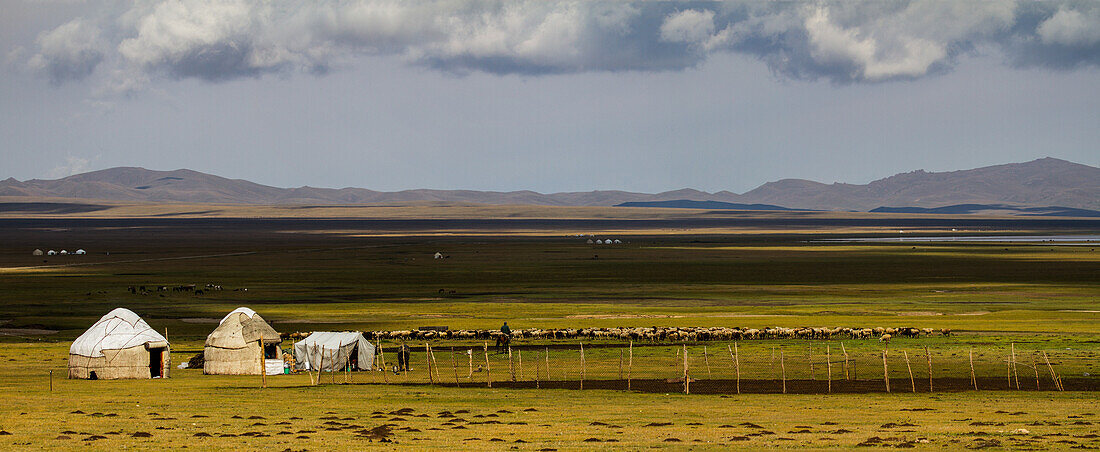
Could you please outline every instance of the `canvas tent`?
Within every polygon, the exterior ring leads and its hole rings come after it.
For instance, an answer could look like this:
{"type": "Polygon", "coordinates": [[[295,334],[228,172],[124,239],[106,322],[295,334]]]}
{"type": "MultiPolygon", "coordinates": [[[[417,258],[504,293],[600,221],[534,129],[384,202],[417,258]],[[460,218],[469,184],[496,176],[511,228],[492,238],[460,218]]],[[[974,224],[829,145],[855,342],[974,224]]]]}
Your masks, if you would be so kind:
{"type": "Polygon", "coordinates": [[[278,345],[281,341],[280,335],[256,312],[246,307],[240,307],[227,314],[205,341],[203,374],[254,375],[260,374],[261,364],[267,374],[281,374],[283,369],[283,363],[278,345]]]}
{"type": "Polygon", "coordinates": [[[124,308],[116,308],[104,316],[74,341],[70,348],[69,363],[69,378],[90,379],[141,379],[167,377],[170,366],[169,345],[166,338],[156,332],[134,312],[124,308]]]}
{"type": "Polygon", "coordinates": [[[81,255],[87,254],[86,253],[86,251],[82,249],[77,249],[74,254],[81,255]]]}
{"type": "Polygon", "coordinates": [[[32,253],[32,255],[36,256],[40,256],[44,254],[42,250],[40,249],[35,249],[32,253]]]}
{"type": "Polygon", "coordinates": [[[326,371],[343,370],[346,364],[350,366],[352,370],[372,370],[375,353],[375,347],[358,332],[315,332],[294,345],[294,356],[299,368],[303,370],[321,370],[326,371]]]}

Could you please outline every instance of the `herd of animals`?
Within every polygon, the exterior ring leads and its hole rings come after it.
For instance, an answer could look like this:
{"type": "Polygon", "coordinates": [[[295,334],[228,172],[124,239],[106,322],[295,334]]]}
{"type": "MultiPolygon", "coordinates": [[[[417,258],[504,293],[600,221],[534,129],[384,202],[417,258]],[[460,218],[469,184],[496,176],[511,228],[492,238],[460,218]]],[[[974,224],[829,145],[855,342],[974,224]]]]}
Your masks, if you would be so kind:
{"type": "MultiPolygon", "coordinates": [[[[849,328],[845,327],[825,328],[796,328],[774,327],[761,329],[720,327],[639,327],[633,328],[619,327],[612,328],[556,329],[524,329],[512,330],[510,339],[540,339],[549,340],[586,339],[590,340],[609,339],[658,342],[743,340],[766,339],[830,339],[837,338],[889,340],[894,337],[912,338],[935,335],[950,336],[951,329],[915,328],[911,327],[889,328],[880,327],[870,328],[849,328]]],[[[445,339],[470,340],[496,340],[505,334],[498,330],[454,330],[425,329],[421,330],[375,331],[363,332],[366,338],[373,340],[422,340],[445,339]]],[[[309,336],[309,332],[281,333],[284,339],[297,339],[309,336]]]]}

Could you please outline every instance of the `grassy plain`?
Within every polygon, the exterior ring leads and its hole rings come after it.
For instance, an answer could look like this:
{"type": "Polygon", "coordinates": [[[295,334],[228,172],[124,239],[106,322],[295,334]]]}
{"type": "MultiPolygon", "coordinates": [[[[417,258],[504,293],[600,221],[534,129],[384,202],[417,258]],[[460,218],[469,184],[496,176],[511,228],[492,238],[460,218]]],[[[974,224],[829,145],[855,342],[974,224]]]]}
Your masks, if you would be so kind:
{"type": "MultiPolygon", "coordinates": [[[[876,437],[886,444],[953,450],[961,447],[1046,448],[1097,445],[1097,391],[1052,392],[1049,374],[1040,374],[1042,392],[1007,390],[1005,359],[1013,342],[1024,365],[1045,350],[1066,379],[1094,388],[1100,362],[1100,255],[1093,244],[1001,243],[817,243],[817,238],[920,230],[944,234],[1066,233],[1097,233],[1100,222],[1045,223],[1028,221],[856,215],[851,218],[831,214],[807,223],[803,214],[783,216],[673,211],[656,214],[540,214],[538,208],[474,210],[432,223],[432,208],[406,222],[306,219],[283,220],[74,218],[70,215],[0,222],[0,370],[6,395],[0,444],[29,448],[133,448],[354,449],[377,444],[354,433],[392,423],[394,442],[419,448],[579,449],[592,447],[773,448],[848,448],[876,437]],[[907,326],[954,329],[954,336],[893,340],[888,365],[894,393],[811,395],[803,394],[681,395],[674,380],[665,394],[614,390],[508,389],[507,358],[491,354],[494,389],[484,388],[483,372],[469,373],[463,350],[471,348],[481,361],[480,343],[442,342],[435,345],[443,383],[454,384],[449,349],[456,347],[460,387],[428,387],[425,365],[406,376],[389,375],[389,386],[378,372],[353,375],[356,384],[311,386],[306,375],[272,377],[263,391],[257,377],[212,377],[195,370],[177,370],[165,381],[63,381],[67,343],[105,312],[119,305],[133,309],[159,330],[168,329],[177,364],[202,348],[202,340],[226,312],[238,306],[252,306],[281,331],[406,329],[434,325],[462,328],[497,328],[506,319],[513,328],[625,326],[907,326]],[[973,347],[983,391],[927,393],[924,346],[931,348],[936,377],[968,378],[967,353],[973,347]],[[127,286],[222,285],[201,295],[168,291],[131,294],[127,286]],[[33,248],[86,248],[88,256],[32,257],[33,248]],[[609,234],[626,242],[615,246],[588,245],[578,234],[609,234]],[[911,357],[918,393],[912,395],[902,352],[911,357]],[[448,426],[437,413],[469,410],[448,426]],[[48,371],[54,370],[54,392],[49,392],[48,371]],[[412,414],[387,414],[407,406],[412,414]]],[[[790,379],[819,382],[825,377],[824,347],[832,353],[832,378],[840,379],[839,341],[742,341],[743,378],[777,381],[780,351],[790,379]]],[[[576,341],[524,344],[525,373],[547,372],[544,353],[549,346],[551,380],[578,383],[581,371],[576,341]]],[[[673,346],[635,346],[635,378],[674,379],[682,373],[682,358],[673,346]]],[[[734,378],[725,343],[688,344],[691,374],[702,381],[734,378]]],[[[585,378],[619,383],[618,364],[622,343],[586,344],[585,378]]],[[[876,341],[844,341],[857,379],[880,382],[882,345],[876,341]]],[[[1022,367],[1021,387],[1035,387],[1033,369],[1022,367]]],[[[413,363],[426,358],[418,349],[413,363]]]]}

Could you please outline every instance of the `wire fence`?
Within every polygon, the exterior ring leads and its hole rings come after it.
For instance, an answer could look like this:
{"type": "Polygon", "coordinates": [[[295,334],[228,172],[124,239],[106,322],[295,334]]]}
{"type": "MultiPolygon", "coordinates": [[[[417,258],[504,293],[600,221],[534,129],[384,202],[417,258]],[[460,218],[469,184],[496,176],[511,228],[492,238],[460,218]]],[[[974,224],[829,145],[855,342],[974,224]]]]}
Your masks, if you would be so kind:
{"type": "Polygon", "coordinates": [[[379,370],[365,377],[369,383],[385,383],[530,388],[616,389],[661,392],[745,393],[920,392],[975,390],[1100,390],[1100,380],[1092,372],[1100,362],[1100,349],[1048,349],[1036,344],[963,344],[944,346],[900,345],[837,341],[795,341],[779,343],[751,342],[664,344],[561,343],[497,347],[487,343],[442,345],[426,343],[411,347],[410,369],[395,369],[397,346],[383,343],[374,363],[379,370]]]}

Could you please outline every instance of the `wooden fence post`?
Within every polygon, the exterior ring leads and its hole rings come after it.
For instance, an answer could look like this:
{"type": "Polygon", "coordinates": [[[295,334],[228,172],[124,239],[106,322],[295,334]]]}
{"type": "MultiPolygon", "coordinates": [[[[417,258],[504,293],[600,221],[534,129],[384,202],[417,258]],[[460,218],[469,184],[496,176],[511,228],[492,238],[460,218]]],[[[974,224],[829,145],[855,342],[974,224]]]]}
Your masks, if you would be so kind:
{"type": "Polygon", "coordinates": [[[486,383],[488,388],[491,388],[491,382],[492,382],[491,378],[489,357],[488,353],[487,342],[484,342],[484,352],[486,367],[486,383]]]}
{"type": "Polygon", "coordinates": [[[471,348],[467,350],[468,358],[468,380],[469,378],[472,382],[472,375],[473,371],[472,364],[473,349],[471,348]]]}
{"type": "Polygon", "coordinates": [[[509,364],[510,378],[512,382],[516,382],[516,375],[511,346],[509,344],[508,349],[508,354],[509,364]]]}
{"type": "Polygon", "coordinates": [[[975,390],[979,390],[978,389],[973,361],[973,350],[971,347],[969,350],[969,355],[970,373],[972,381],[972,384],[975,390]]]}
{"type": "Polygon", "coordinates": [[[785,361],[784,356],[784,352],[780,349],[780,357],[782,376],[782,393],[786,394],[787,390],[786,384],[785,361]]]}
{"type": "Polygon", "coordinates": [[[826,349],[827,377],[827,389],[828,393],[831,393],[831,352],[830,347],[827,343],[826,349]]]}
{"type": "Polygon", "coordinates": [[[740,378],[739,355],[738,344],[736,341],[734,344],[734,359],[735,363],[736,383],[736,390],[737,394],[740,394],[740,378]]]}
{"type": "Polygon", "coordinates": [[[549,350],[548,345],[545,350],[545,363],[546,377],[547,381],[549,381],[553,378],[551,378],[549,362],[549,350]]]}
{"type": "Polygon", "coordinates": [[[1020,388],[1017,364],[1014,343],[1011,343],[1011,357],[1013,373],[1014,382],[1018,391],[1020,388]]]}
{"type": "Polygon", "coordinates": [[[849,374],[849,358],[847,353],[843,342],[841,342],[842,352],[844,356],[844,366],[845,380],[851,381],[849,374]]]}
{"type": "Polygon", "coordinates": [[[586,373],[586,365],[584,351],[583,346],[583,342],[581,342],[580,345],[581,372],[580,383],[580,389],[583,390],[583,386],[586,373]]]}
{"type": "Polygon", "coordinates": [[[522,349],[517,350],[517,359],[518,361],[517,365],[517,369],[520,381],[524,380],[523,367],[522,353],[522,349]]]}
{"type": "Polygon", "coordinates": [[[707,370],[707,374],[709,379],[711,376],[711,370],[709,364],[709,359],[708,354],[707,347],[708,346],[704,345],[704,356],[705,366],[707,370]]]}
{"type": "Polygon", "coordinates": [[[261,387],[266,389],[266,358],[262,333],[261,333],[259,338],[260,358],[260,373],[262,377],[261,380],[262,380],[261,387]]]}
{"type": "Polygon", "coordinates": [[[381,362],[381,368],[385,384],[388,384],[388,370],[384,358],[384,350],[382,346],[380,339],[377,344],[378,344],[378,348],[381,362]]]}
{"type": "Polygon", "coordinates": [[[883,365],[884,369],[884,378],[886,390],[887,393],[890,393],[889,377],[888,372],[887,353],[885,349],[882,354],[883,365]]]}
{"type": "Polygon", "coordinates": [[[685,342],[683,345],[683,367],[684,389],[684,394],[690,394],[689,385],[690,380],[688,370],[688,362],[686,344],[685,342]]]}
{"type": "Polygon", "coordinates": [[[50,392],[53,392],[53,377],[52,379],[53,374],[53,370],[50,370],[49,373],[49,384],[50,392]]]}
{"type": "Polygon", "coordinates": [[[631,339],[629,346],[629,352],[627,372],[627,389],[631,390],[632,369],[633,353],[633,342],[631,339]]]}
{"type": "Polygon", "coordinates": [[[731,357],[731,364],[735,367],[736,383],[736,388],[737,394],[740,394],[739,381],[740,379],[738,358],[734,348],[737,345],[735,341],[732,348],[729,344],[727,347],[731,357]]]}
{"type": "Polygon", "coordinates": [[[322,373],[325,355],[324,347],[322,345],[320,348],[320,355],[317,373],[318,371],[316,380],[315,385],[319,385],[320,380],[322,376],[321,371],[322,373]]]}
{"type": "Polygon", "coordinates": [[[432,362],[430,352],[430,348],[427,342],[425,343],[426,359],[428,367],[429,384],[434,386],[434,380],[432,372],[432,362]]]}
{"type": "Polygon", "coordinates": [[[1055,372],[1051,364],[1048,355],[1044,349],[1043,354],[1044,358],[1052,377],[1054,383],[1056,388],[1060,391],[1065,391],[1061,383],[1060,379],[1055,372]]]}
{"type": "Polygon", "coordinates": [[[1039,373],[1037,363],[1036,361],[1034,351],[1031,355],[1032,361],[1032,366],[1034,371],[1036,383],[1036,390],[1040,390],[1040,386],[1039,373]]]}
{"type": "Polygon", "coordinates": [[[908,372],[911,380],[912,392],[915,393],[916,391],[915,386],[915,382],[911,368],[910,362],[907,355],[907,351],[903,350],[903,355],[906,362],[908,372]]]}
{"type": "Polygon", "coordinates": [[[928,368],[929,382],[929,393],[933,392],[933,376],[932,359],[929,350],[928,346],[925,346],[925,350],[926,354],[928,368]]]}
{"type": "Polygon", "coordinates": [[[330,361],[333,368],[330,374],[331,382],[332,384],[336,384],[335,376],[339,370],[335,367],[335,363],[339,353],[339,347],[333,351],[331,358],[330,356],[330,361]]]}

